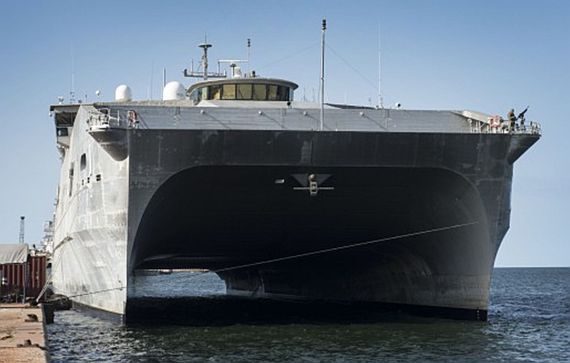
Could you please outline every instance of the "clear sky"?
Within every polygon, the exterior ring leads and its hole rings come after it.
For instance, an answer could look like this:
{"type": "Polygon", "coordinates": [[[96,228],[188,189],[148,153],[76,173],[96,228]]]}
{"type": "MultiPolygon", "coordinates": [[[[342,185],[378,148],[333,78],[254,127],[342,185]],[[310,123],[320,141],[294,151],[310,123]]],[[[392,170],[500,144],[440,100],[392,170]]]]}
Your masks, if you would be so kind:
{"type": "Polygon", "coordinates": [[[318,93],[320,25],[323,15],[328,19],[327,44],[327,101],[360,104],[376,104],[378,71],[378,28],[381,35],[384,104],[390,106],[397,102],[410,109],[471,109],[504,116],[511,107],[520,110],[530,104],[527,118],[542,122],[543,138],[516,163],[513,182],[511,228],[503,242],[496,266],[570,266],[570,236],[567,227],[570,222],[570,119],[567,115],[570,107],[570,1],[466,1],[455,0],[379,1],[60,1],[8,0],[0,2],[0,201],[0,242],[18,242],[19,216],[26,215],[26,242],[35,243],[41,239],[43,222],[51,217],[59,172],[59,162],[52,119],[48,115],[49,105],[57,102],[57,96],[69,97],[73,69],[76,95],[93,102],[96,90],[101,90],[101,100],[112,100],[115,86],[124,83],[130,85],[136,99],[160,96],[163,68],[167,69],[168,79],[190,84],[180,73],[193,59],[198,62],[200,54],[196,46],[206,36],[213,45],[211,59],[246,57],[246,38],[252,39],[250,67],[260,74],[289,79],[299,83],[296,99],[313,99],[313,93],[318,93]]]}

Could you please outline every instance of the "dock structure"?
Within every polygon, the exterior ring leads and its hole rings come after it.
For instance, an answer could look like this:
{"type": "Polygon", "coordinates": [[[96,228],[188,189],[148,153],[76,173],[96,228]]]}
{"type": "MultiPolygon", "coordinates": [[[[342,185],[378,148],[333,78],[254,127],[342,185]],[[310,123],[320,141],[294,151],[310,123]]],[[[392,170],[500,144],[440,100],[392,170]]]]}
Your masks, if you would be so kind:
{"type": "Polygon", "coordinates": [[[38,363],[49,362],[49,355],[47,349],[47,343],[44,319],[44,315],[41,307],[34,307],[24,304],[0,304],[0,363],[8,363],[25,362],[38,363]]]}

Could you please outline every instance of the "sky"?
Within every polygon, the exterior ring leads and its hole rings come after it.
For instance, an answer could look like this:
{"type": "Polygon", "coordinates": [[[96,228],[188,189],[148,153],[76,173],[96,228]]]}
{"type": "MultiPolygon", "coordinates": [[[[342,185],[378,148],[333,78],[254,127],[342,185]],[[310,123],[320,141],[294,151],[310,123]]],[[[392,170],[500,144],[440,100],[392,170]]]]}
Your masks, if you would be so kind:
{"type": "Polygon", "coordinates": [[[570,235],[566,228],[569,223],[570,185],[569,119],[566,110],[570,105],[570,1],[560,0],[531,1],[519,0],[475,1],[462,0],[344,1],[95,1],[49,1],[7,0],[0,3],[0,173],[0,243],[18,243],[19,216],[26,215],[26,243],[37,243],[43,235],[43,223],[52,217],[60,163],[55,145],[55,130],[48,109],[61,95],[68,101],[72,83],[77,97],[87,101],[112,100],[116,86],[124,83],[132,87],[134,99],[160,98],[164,68],[168,81],[177,80],[189,85],[191,81],[182,76],[182,70],[199,61],[201,55],[196,45],[206,39],[215,46],[210,51],[211,59],[247,57],[246,39],[251,38],[250,62],[244,69],[255,69],[258,74],[292,80],[300,85],[295,98],[313,100],[319,85],[321,18],[327,17],[326,84],[326,101],[368,105],[378,103],[379,48],[382,61],[382,92],[385,107],[390,107],[398,102],[406,109],[467,109],[505,116],[510,107],[521,110],[528,105],[527,119],[541,122],[543,138],[515,163],[512,197],[511,227],[498,254],[495,266],[570,266],[570,235]]]}

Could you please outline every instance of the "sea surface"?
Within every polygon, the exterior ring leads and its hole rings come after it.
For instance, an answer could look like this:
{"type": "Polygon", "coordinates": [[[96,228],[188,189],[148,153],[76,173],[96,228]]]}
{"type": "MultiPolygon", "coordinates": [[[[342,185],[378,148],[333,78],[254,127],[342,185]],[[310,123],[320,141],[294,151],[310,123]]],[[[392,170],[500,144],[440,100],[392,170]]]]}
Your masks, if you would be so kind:
{"type": "MultiPolygon", "coordinates": [[[[410,362],[570,362],[570,268],[499,268],[494,271],[488,322],[476,322],[406,316],[401,315],[373,323],[341,324],[332,322],[305,324],[296,322],[273,324],[245,324],[197,327],[176,325],[168,322],[143,324],[125,327],[111,321],[72,311],[56,312],[55,323],[48,326],[49,351],[53,362],[410,362]]],[[[215,275],[181,272],[168,275],[156,275],[147,277],[148,288],[144,290],[151,296],[167,295],[186,295],[190,285],[196,295],[205,296],[225,293],[223,284],[215,275]]]]}

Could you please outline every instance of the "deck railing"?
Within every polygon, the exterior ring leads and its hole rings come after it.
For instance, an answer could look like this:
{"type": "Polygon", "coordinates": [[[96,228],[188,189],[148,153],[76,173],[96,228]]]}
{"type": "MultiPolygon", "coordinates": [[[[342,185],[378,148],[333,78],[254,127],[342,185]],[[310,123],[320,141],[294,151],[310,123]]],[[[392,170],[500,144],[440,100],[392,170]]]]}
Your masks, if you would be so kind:
{"type": "Polygon", "coordinates": [[[88,120],[88,124],[91,129],[98,128],[96,129],[115,128],[123,129],[132,128],[139,128],[146,125],[145,124],[141,117],[133,110],[123,110],[117,109],[112,112],[110,108],[103,108],[90,112],[88,120]]]}
{"type": "Polygon", "coordinates": [[[478,120],[468,119],[470,123],[471,132],[476,133],[514,134],[532,134],[541,135],[542,132],[540,123],[531,120],[527,125],[524,119],[519,122],[518,121],[511,124],[511,121],[502,120],[499,116],[489,117],[487,122],[478,120]]]}

